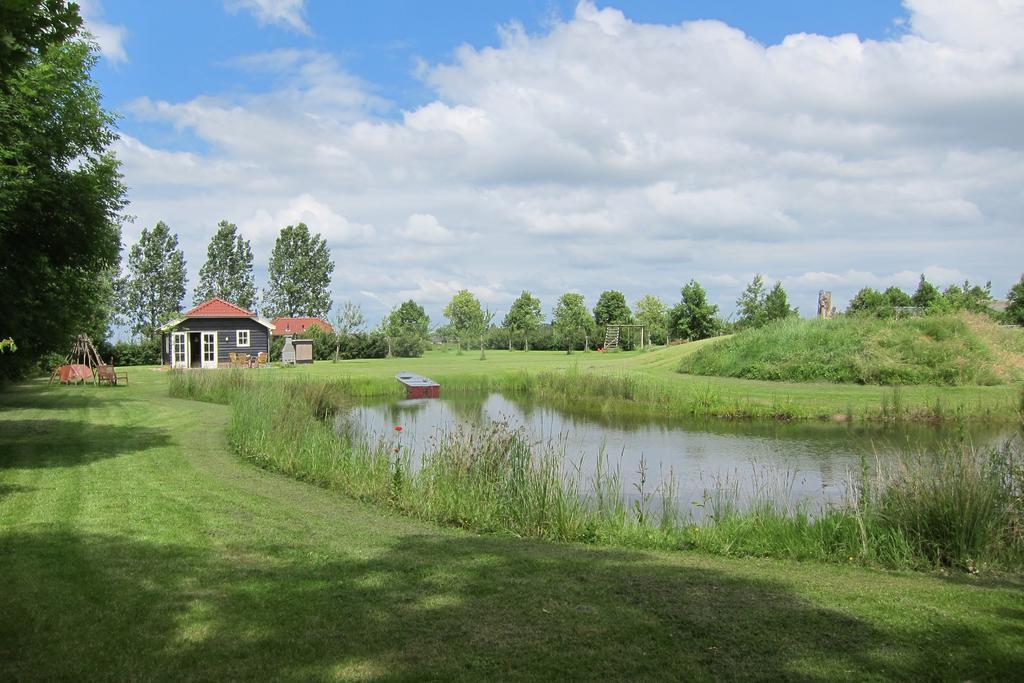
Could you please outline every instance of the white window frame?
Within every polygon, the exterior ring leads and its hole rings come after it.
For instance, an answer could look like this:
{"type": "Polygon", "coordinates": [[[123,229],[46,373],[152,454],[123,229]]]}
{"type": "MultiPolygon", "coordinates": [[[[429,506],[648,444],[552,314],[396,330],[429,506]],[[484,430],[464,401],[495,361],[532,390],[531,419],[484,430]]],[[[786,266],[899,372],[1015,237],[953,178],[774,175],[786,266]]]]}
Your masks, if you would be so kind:
{"type": "Polygon", "coordinates": [[[205,369],[214,369],[218,367],[218,332],[200,332],[200,357],[201,359],[200,366],[205,369]]]}
{"type": "Polygon", "coordinates": [[[236,346],[239,348],[249,348],[251,344],[251,331],[246,329],[247,330],[236,330],[236,346]],[[244,334],[245,340],[244,344],[242,341],[242,337],[244,334]]]}

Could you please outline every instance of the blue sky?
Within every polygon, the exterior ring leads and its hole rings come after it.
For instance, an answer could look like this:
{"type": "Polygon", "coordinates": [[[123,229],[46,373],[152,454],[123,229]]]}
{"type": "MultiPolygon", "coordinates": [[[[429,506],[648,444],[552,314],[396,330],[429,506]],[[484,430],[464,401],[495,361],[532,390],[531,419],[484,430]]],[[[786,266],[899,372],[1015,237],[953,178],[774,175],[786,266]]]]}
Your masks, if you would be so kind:
{"type": "MultiPolygon", "coordinates": [[[[131,59],[117,64],[105,59],[95,73],[110,106],[118,110],[140,96],[178,101],[202,94],[269,86],[263,77],[241,72],[231,64],[240,55],[290,48],[323,50],[338,56],[341,63],[394,105],[384,116],[398,116],[401,110],[429,102],[435,95],[415,76],[418,62],[447,62],[460,45],[496,46],[499,28],[516,21],[531,33],[543,32],[554,20],[574,16],[575,1],[525,0],[518,2],[419,1],[407,0],[366,3],[322,1],[307,4],[302,15],[310,30],[306,33],[286,24],[262,24],[253,13],[208,0],[182,0],[178,2],[139,2],[131,0],[105,0],[101,6],[105,20],[123,25],[128,30],[123,44],[131,59]]],[[[863,38],[885,38],[899,32],[907,14],[900,2],[892,0],[822,2],[818,0],[781,0],[777,2],[722,0],[663,1],[646,0],[599,4],[616,7],[636,21],[667,24],[699,19],[718,19],[740,29],[763,44],[775,44],[790,34],[803,32],[830,35],[853,32],[863,38]]],[[[202,149],[200,141],[179,135],[162,134],[167,146],[182,149],[202,149]]],[[[161,135],[160,131],[127,117],[121,124],[131,134],[161,135]]]]}
{"type": "Polygon", "coordinates": [[[336,264],[333,299],[359,301],[374,321],[406,297],[422,302],[438,323],[445,301],[465,286],[501,315],[523,288],[533,290],[549,312],[561,292],[581,291],[593,305],[603,288],[621,289],[631,302],[650,292],[674,303],[682,283],[696,277],[726,314],[755,272],[783,283],[803,313],[812,312],[818,289],[830,289],[842,304],[862,286],[913,286],[922,271],[938,284],[991,279],[999,296],[1020,276],[1024,209],[1024,143],[1018,121],[1024,120],[1023,0],[921,0],[861,2],[551,2],[319,2],[311,0],[246,0],[159,2],[88,0],[82,10],[104,53],[95,73],[109,106],[120,114],[120,155],[136,221],[125,226],[126,245],[145,227],[163,219],[180,235],[193,282],[218,219],[232,220],[253,243],[260,286],[277,230],[300,219],[328,238],[336,264]]]}

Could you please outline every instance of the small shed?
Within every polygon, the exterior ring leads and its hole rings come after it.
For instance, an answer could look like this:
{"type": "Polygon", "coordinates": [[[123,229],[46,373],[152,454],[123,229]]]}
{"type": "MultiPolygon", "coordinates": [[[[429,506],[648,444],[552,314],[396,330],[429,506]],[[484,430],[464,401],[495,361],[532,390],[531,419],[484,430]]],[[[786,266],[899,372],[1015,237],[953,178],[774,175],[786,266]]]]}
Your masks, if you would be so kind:
{"type": "Polygon", "coordinates": [[[293,339],[292,344],[294,348],[294,362],[297,364],[312,364],[314,359],[313,344],[313,339],[293,339]]]}
{"type": "Polygon", "coordinates": [[[396,379],[407,388],[407,399],[434,398],[439,398],[440,394],[440,384],[426,377],[407,371],[403,371],[396,374],[396,379]]]}

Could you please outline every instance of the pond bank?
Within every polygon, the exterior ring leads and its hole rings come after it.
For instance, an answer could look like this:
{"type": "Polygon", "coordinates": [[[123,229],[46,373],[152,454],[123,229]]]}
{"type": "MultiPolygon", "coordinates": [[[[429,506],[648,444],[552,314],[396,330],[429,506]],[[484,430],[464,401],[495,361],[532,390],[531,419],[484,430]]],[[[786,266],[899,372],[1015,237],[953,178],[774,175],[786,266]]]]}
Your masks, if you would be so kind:
{"type": "Polygon", "coordinates": [[[1021,484],[1024,478],[1019,441],[993,458],[965,443],[950,451],[924,454],[919,462],[857,481],[850,505],[829,510],[815,518],[768,504],[751,510],[721,514],[698,525],[686,523],[666,509],[656,516],[642,506],[630,506],[622,499],[619,483],[607,474],[589,482],[564,478],[558,459],[551,452],[535,452],[515,434],[496,427],[456,434],[439,443],[419,472],[413,471],[408,460],[386,443],[368,444],[338,439],[330,423],[336,409],[365,383],[305,381],[266,383],[231,373],[171,373],[171,395],[185,398],[230,400],[233,409],[228,438],[239,453],[256,464],[424,519],[483,532],[660,549],[697,549],[717,554],[767,556],[923,568],[948,565],[974,571],[980,566],[1021,567],[1022,540],[1012,532],[1019,525],[1021,484]]]}

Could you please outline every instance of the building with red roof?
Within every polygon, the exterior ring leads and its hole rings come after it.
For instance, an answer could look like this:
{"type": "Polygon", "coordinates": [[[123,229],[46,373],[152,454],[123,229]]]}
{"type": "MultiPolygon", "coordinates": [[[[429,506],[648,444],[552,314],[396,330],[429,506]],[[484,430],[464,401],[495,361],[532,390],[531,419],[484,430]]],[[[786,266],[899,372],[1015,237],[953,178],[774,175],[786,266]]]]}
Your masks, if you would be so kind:
{"type": "Polygon", "coordinates": [[[333,327],[326,321],[318,317],[277,317],[272,322],[274,328],[271,334],[275,336],[287,335],[288,336],[296,336],[305,333],[310,327],[315,326],[328,333],[333,333],[333,327]]]}
{"type": "Polygon", "coordinates": [[[219,298],[213,298],[198,305],[162,327],[162,363],[174,367],[211,368],[231,366],[231,354],[254,357],[263,352],[269,360],[270,344],[270,335],[274,328],[273,324],[260,318],[254,313],[219,298]]]}

